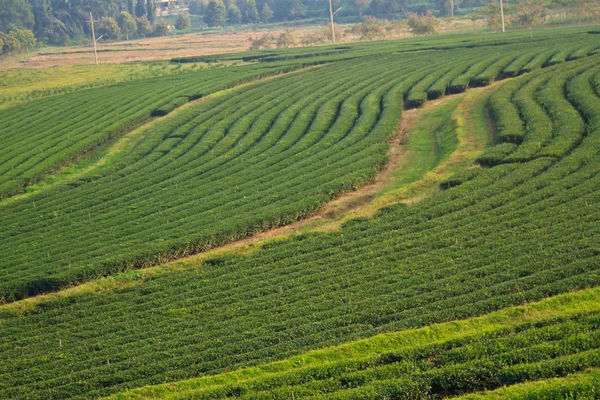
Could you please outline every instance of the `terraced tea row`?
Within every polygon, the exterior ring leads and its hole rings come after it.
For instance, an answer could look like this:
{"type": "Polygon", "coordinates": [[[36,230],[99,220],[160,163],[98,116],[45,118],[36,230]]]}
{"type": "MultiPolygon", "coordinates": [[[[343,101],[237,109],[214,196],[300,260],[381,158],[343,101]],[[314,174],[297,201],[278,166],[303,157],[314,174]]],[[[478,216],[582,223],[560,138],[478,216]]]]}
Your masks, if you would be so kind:
{"type": "MultiPolygon", "coordinates": [[[[163,274],[131,287],[95,295],[72,296],[42,304],[26,315],[4,317],[0,342],[0,394],[16,398],[98,396],[168,380],[174,381],[281,358],[303,351],[385,332],[459,319],[599,284],[600,184],[600,70],[597,56],[517,77],[524,89],[552,121],[553,139],[559,140],[575,123],[585,126],[585,133],[570,149],[552,157],[538,157],[522,163],[506,163],[477,171],[451,188],[410,207],[399,205],[382,209],[376,218],[352,220],[340,232],[303,235],[274,244],[248,256],[233,256],[210,260],[191,270],[163,274]],[[544,93],[557,93],[556,88],[563,88],[561,97],[549,102],[544,93]]],[[[438,353],[447,364],[428,357],[408,359],[422,369],[401,370],[421,376],[413,388],[443,394],[482,388],[479,379],[468,380],[465,387],[456,386],[461,381],[444,378],[456,374],[464,378],[472,366],[477,377],[508,377],[514,382],[533,379],[539,371],[551,371],[563,361],[576,360],[579,369],[597,365],[596,314],[568,320],[562,327],[547,326],[558,342],[536,345],[533,338],[545,335],[544,326],[535,326],[522,331],[528,345],[510,355],[489,343],[492,364],[478,361],[474,350],[461,359],[452,346],[438,353]],[[537,370],[533,362],[547,363],[537,370]]],[[[369,92],[369,81],[352,93],[361,93],[354,104],[376,92],[386,105],[393,95],[408,91],[408,76],[395,82],[384,72],[373,75],[374,92],[369,92]]],[[[512,347],[517,331],[493,339],[512,347]]],[[[352,382],[377,382],[378,376],[357,374],[352,382]]],[[[485,342],[468,341],[455,346],[476,349],[485,342]]],[[[390,69],[383,60],[376,60],[383,71],[390,69]]],[[[349,389],[334,385],[329,389],[336,391],[349,389]]],[[[354,126],[368,113],[365,108],[354,126]]],[[[418,82],[418,73],[409,78],[418,82]]]]}
{"type": "Polygon", "coordinates": [[[581,372],[588,368],[600,366],[600,350],[596,347],[600,341],[600,312],[596,311],[567,318],[536,321],[494,331],[484,334],[462,337],[434,344],[423,345],[379,354],[361,359],[351,357],[322,365],[309,365],[303,368],[282,373],[266,374],[244,382],[210,386],[172,394],[169,399],[285,399],[291,396],[309,399],[378,399],[383,398],[406,399],[439,399],[477,391],[490,390],[534,380],[546,379],[581,372]]]}
{"type": "Polygon", "coordinates": [[[98,146],[121,135],[152,116],[154,110],[189,101],[238,84],[289,69],[280,64],[270,66],[232,67],[226,73],[217,69],[153,79],[147,79],[41,99],[0,111],[0,145],[3,149],[0,159],[0,199],[22,191],[24,187],[37,182],[53,171],[85,153],[95,150],[98,146]]]}
{"type": "Polygon", "coordinates": [[[527,393],[523,388],[531,383],[516,383],[533,378],[538,387],[540,378],[549,373],[558,376],[568,376],[543,385],[546,390],[571,388],[574,396],[594,388],[591,381],[581,387],[572,384],[583,383],[598,375],[598,370],[591,374],[577,372],[591,364],[577,364],[574,360],[589,357],[589,347],[594,346],[598,332],[593,323],[575,333],[571,328],[588,318],[597,319],[600,304],[598,288],[558,296],[538,302],[499,311],[479,317],[433,325],[423,328],[387,333],[364,339],[308,352],[283,360],[178,382],[144,387],[110,396],[111,399],[128,400],[158,398],[166,400],[185,398],[288,398],[292,393],[298,398],[362,398],[377,399],[387,397],[417,399],[440,398],[450,394],[470,392],[484,386],[492,399],[496,391],[488,391],[501,383],[508,386],[499,390],[508,393],[527,393]],[[535,361],[526,363],[535,353],[535,361]]]}
{"type": "MultiPolygon", "coordinates": [[[[144,79],[111,87],[83,91],[36,101],[0,111],[3,126],[0,130],[0,144],[5,150],[0,158],[0,198],[14,195],[75,159],[96,150],[98,146],[121,135],[151,116],[162,116],[185,102],[237,84],[244,81],[303,66],[398,52],[411,52],[423,45],[414,41],[398,42],[394,41],[374,44],[355,44],[339,48],[333,47],[320,50],[301,49],[289,51],[285,56],[257,53],[257,57],[247,59],[263,61],[257,65],[229,68],[225,70],[210,70],[154,79],[144,79]]],[[[456,38],[430,39],[430,49],[445,49],[459,54],[469,47],[478,46],[482,52],[490,52],[490,46],[511,43],[502,50],[503,59],[510,60],[513,52],[518,51],[533,56],[531,62],[516,69],[514,65],[509,73],[502,73],[502,60],[495,61],[495,57],[482,60],[466,72],[462,67],[469,67],[461,55],[453,56],[457,67],[426,92],[415,90],[409,97],[409,105],[418,106],[428,98],[436,98],[448,91],[453,92],[464,91],[471,84],[482,85],[490,82],[500,75],[510,76],[569,59],[584,57],[595,52],[600,46],[593,40],[594,36],[585,31],[574,30],[569,33],[548,31],[529,41],[518,40],[508,35],[501,40],[492,37],[481,40],[463,39],[461,45],[456,45],[456,38]],[[494,67],[486,68],[494,60],[494,67]]],[[[423,89],[427,88],[428,82],[422,82],[423,89]]]]}
{"type": "MultiPolygon", "coordinates": [[[[387,138],[395,132],[400,117],[403,98],[415,88],[425,90],[462,63],[468,65],[485,57],[492,64],[494,59],[480,50],[467,52],[452,63],[433,63],[430,53],[419,57],[393,56],[354,60],[290,75],[244,88],[202,103],[144,133],[142,139],[111,167],[58,188],[3,207],[0,255],[2,261],[0,295],[10,300],[45,291],[55,290],[70,284],[119,271],[152,265],[200,251],[309,216],[329,200],[370,180],[386,162],[387,138]]],[[[523,53],[511,50],[512,58],[523,53]]]]}

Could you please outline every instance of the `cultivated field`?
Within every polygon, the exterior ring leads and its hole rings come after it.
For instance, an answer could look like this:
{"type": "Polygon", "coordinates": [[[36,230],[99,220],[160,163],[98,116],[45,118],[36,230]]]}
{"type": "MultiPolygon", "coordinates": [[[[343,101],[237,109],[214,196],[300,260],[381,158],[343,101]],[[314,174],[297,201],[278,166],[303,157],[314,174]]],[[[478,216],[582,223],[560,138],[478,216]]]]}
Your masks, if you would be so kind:
{"type": "Polygon", "coordinates": [[[97,79],[52,87],[52,77],[42,91],[6,89],[0,122],[0,300],[0,398],[156,398],[333,399],[524,398],[595,398],[600,364],[600,248],[600,45],[598,29],[572,28],[471,37],[462,35],[176,58],[172,67],[137,67],[110,82],[97,79]]]}

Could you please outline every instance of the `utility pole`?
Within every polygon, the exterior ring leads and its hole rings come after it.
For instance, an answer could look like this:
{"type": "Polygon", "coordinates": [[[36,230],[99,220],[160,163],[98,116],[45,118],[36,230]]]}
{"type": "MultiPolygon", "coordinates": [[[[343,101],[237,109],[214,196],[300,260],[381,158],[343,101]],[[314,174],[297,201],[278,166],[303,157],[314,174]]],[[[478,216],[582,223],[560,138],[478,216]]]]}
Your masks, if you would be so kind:
{"type": "Polygon", "coordinates": [[[93,39],[94,51],[95,65],[98,65],[97,49],[95,33],[94,26],[94,22],[91,10],[90,13],[90,20],[92,33],[93,39]]]}
{"type": "Polygon", "coordinates": [[[330,15],[331,25],[332,35],[333,43],[337,42],[336,41],[335,34],[333,17],[332,0],[329,0],[330,11],[330,15]]]}
{"type": "Polygon", "coordinates": [[[500,0],[500,7],[501,15],[502,31],[504,34],[505,30],[505,22],[504,13],[503,4],[503,0],[500,0]]]}

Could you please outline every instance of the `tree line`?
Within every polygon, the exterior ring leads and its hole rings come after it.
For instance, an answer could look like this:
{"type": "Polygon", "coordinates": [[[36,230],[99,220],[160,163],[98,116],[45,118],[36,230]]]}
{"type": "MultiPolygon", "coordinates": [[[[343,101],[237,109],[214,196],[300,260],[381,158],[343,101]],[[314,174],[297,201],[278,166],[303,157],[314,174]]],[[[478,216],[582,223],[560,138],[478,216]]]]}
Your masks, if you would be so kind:
{"type": "MultiPolygon", "coordinates": [[[[97,32],[104,40],[129,39],[134,37],[161,36],[167,34],[172,27],[163,18],[157,18],[157,0],[0,0],[0,54],[10,54],[28,49],[35,45],[36,41],[54,45],[66,45],[79,36],[91,34],[90,11],[95,16],[97,32]]],[[[186,8],[190,11],[179,13],[174,24],[175,29],[184,30],[191,26],[190,14],[207,25],[214,27],[233,25],[263,23],[311,18],[325,17],[329,14],[328,2],[320,0],[169,0],[169,9],[173,9],[176,3],[181,10],[186,8]]],[[[399,17],[415,27],[414,32],[432,34],[437,23],[431,18],[448,17],[460,14],[470,14],[473,19],[486,19],[489,26],[497,28],[500,23],[499,0],[333,0],[334,9],[341,8],[341,12],[335,17],[341,20],[352,21],[376,18],[381,19],[394,19],[399,17]]],[[[543,23],[550,18],[563,16],[573,18],[579,21],[600,20],[600,0],[505,0],[507,22],[519,26],[529,26],[543,23]]],[[[360,33],[361,37],[380,36],[381,26],[367,20],[368,34],[360,33]]],[[[289,42],[285,36],[283,43],[289,42]]]]}

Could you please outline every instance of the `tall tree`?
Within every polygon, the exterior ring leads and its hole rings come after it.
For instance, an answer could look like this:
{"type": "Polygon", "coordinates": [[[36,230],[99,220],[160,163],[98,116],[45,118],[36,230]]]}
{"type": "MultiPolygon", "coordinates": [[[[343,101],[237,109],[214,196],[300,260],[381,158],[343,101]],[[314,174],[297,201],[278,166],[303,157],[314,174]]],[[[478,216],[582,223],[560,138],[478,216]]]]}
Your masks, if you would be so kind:
{"type": "Polygon", "coordinates": [[[175,28],[179,30],[185,30],[190,27],[191,23],[189,16],[187,12],[183,12],[178,15],[178,16],[175,23],[175,28]]]}
{"type": "Polygon", "coordinates": [[[204,18],[205,22],[210,26],[222,26],[226,23],[227,19],[227,14],[225,6],[222,0],[210,0],[207,6],[205,11],[204,18]]]}
{"type": "Polygon", "coordinates": [[[245,23],[255,23],[259,21],[259,16],[255,0],[240,0],[238,6],[242,14],[242,21],[245,23]]]}
{"type": "Polygon", "coordinates": [[[136,19],[137,32],[139,36],[144,37],[151,34],[153,31],[152,25],[149,21],[146,16],[143,16],[136,19]]]}
{"type": "Polygon", "coordinates": [[[0,31],[8,32],[11,24],[21,27],[29,29],[34,26],[34,17],[31,11],[31,6],[24,0],[0,0],[0,31]]]}
{"type": "Polygon", "coordinates": [[[137,0],[135,8],[135,15],[136,17],[140,17],[147,16],[146,8],[144,0],[137,0]]]}
{"type": "Polygon", "coordinates": [[[153,26],[154,34],[157,36],[164,36],[168,34],[170,30],[170,29],[168,25],[164,19],[158,19],[154,25],[153,26]]]}
{"type": "Polygon", "coordinates": [[[231,3],[228,8],[228,21],[230,24],[237,25],[241,23],[242,17],[241,13],[238,7],[233,3],[231,3]]]}
{"type": "Polygon", "coordinates": [[[264,3],[263,7],[260,13],[260,18],[263,23],[268,23],[268,22],[273,16],[273,12],[267,3],[264,3]]]}
{"type": "Polygon", "coordinates": [[[150,22],[154,23],[156,15],[156,10],[155,1],[153,0],[147,0],[146,7],[146,15],[150,22]]]}
{"type": "Polygon", "coordinates": [[[202,15],[204,7],[204,3],[200,0],[190,0],[188,5],[189,11],[190,14],[195,15],[202,15]]]}
{"type": "Polygon", "coordinates": [[[104,38],[111,40],[118,39],[120,35],[120,30],[119,26],[115,20],[115,19],[108,17],[102,17],[96,24],[96,30],[98,34],[104,36],[104,38]]]}
{"type": "Polygon", "coordinates": [[[127,40],[129,40],[129,36],[137,31],[137,25],[136,21],[131,14],[123,10],[117,17],[117,23],[121,31],[126,37],[127,40]]]}
{"type": "Polygon", "coordinates": [[[128,11],[131,16],[135,15],[135,9],[134,0],[127,0],[128,11]]]}

